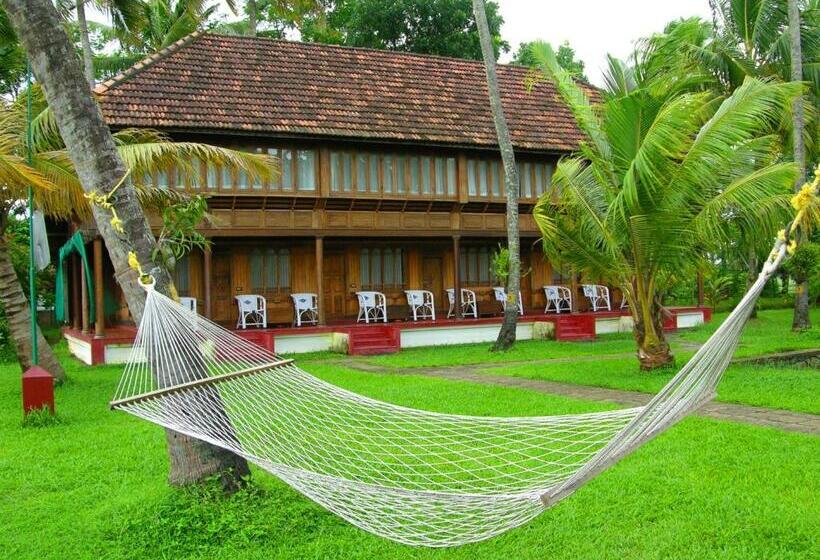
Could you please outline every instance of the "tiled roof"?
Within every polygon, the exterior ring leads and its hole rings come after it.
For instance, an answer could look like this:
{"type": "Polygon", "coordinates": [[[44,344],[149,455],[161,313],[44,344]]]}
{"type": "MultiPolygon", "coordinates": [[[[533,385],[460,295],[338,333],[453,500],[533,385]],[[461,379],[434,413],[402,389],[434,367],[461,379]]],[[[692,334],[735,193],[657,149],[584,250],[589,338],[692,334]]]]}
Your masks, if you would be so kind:
{"type": "MultiPolygon", "coordinates": [[[[197,33],[185,38],[97,87],[104,115],[111,126],[249,133],[339,137],[372,140],[481,146],[495,146],[496,136],[486,91],[484,68],[480,62],[432,56],[278,40],[197,33]]],[[[514,144],[521,149],[552,151],[574,151],[582,137],[568,109],[562,104],[551,84],[539,83],[529,92],[526,87],[527,68],[500,64],[498,72],[504,107],[514,144]]]]}

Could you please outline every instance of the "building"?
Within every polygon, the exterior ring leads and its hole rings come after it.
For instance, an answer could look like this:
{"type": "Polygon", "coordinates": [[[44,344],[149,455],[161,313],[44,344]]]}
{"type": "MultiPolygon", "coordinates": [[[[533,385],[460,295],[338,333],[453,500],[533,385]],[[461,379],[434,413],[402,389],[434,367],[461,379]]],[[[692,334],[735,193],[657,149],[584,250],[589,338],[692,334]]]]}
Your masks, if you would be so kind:
{"type": "MultiPolygon", "coordinates": [[[[499,315],[500,307],[492,295],[491,255],[506,238],[503,174],[486,90],[484,68],[480,62],[422,55],[245,37],[194,33],[97,87],[102,112],[112,128],[147,127],[162,130],[178,140],[191,140],[275,155],[283,164],[280,179],[269,184],[200,163],[198,181],[178,181],[172,168],[149,179],[158,187],[205,194],[219,225],[203,229],[212,242],[210,251],[193,254],[174,272],[179,293],[196,298],[199,313],[230,326],[237,320],[236,294],[261,294],[267,299],[267,322],[272,327],[292,324],[291,292],[313,292],[319,295],[320,324],[354,321],[358,313],[357,290],[377,290],[386,294],[390,319],[407,318],[405,288],[433,291],[441,318],[448,309],[447,288],[467,287],[476,291],[481,315],[499,315]]],[[[543,284],[575,284],[544,259],[537,242],[539,234],[530,212],[539,197],[550,190],[552,172],[559,157],[577,149],[583,136],[550,83],[531,83],[527,68],[499,65],[498,77],[521,177],[520,222],[523,270],[522,297],[525,310],[544,310],[543,284]]]]}

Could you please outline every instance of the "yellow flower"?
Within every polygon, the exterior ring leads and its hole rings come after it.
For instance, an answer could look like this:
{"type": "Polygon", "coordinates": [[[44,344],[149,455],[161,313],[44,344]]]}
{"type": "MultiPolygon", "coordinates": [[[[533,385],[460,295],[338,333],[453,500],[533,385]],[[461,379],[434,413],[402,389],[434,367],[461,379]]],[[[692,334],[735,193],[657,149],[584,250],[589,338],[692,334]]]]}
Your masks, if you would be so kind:
{"type": "Polygon", "coordinates": [[[795,196],[792,197],[791,202],[794,209],[798,211],[808,207],[815,195],[813,185],[806,183],[795,196]]]}
{"type": "Polygon", "coordinates": [[[789,244],[787,250],[787,251],[789,255],[793,255],[795,252],[797,248],[797,241],[793,239],[792,239],[789,244]]]}

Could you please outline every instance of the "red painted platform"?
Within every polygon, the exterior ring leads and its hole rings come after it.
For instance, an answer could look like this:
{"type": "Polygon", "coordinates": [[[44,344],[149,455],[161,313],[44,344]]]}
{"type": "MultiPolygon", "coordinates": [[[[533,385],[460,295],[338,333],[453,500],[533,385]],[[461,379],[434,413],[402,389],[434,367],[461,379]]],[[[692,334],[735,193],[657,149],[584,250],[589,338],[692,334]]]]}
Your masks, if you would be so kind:
{"type": "MultiPolygon", "coordinates": [[[[276,351],[276,337],[338,333],[347,335],[348,353],[354,355],[365,355],[398,352],[401,347],[401,331],[408,329],[449,328],[486,325],[501,325],[503,316],[477,318],[422,320],[418,321],[396,320],[385,323],[370,323],[338,322],[322,326],[284,327],[240,329],[232,329],[240,336],[271,351],[276,351]]],[[[630,316],[629,310],[556,314],[528,313],[518,318],[520,324],[539,322],[552,322],[555,326],[555,339],[561,341],[585,341],[594,340],[596,336],[596,320],[630,316]]],[[[92,364],[105,363],[105,345],[132,343],[137,329],[129,324],[106,328],[104,337],[98,338],[92,333],[84,333],[71,328],[62,329],[65,334],[90,344],[92,364]]],[[[681,312],[702,311],[705,323],[711,320],[712,310],[708,308],[684,307],[670,309],[671,315],[665,321],[665,329],[670,332],[677,329],[676,316],[681,312]]]]}

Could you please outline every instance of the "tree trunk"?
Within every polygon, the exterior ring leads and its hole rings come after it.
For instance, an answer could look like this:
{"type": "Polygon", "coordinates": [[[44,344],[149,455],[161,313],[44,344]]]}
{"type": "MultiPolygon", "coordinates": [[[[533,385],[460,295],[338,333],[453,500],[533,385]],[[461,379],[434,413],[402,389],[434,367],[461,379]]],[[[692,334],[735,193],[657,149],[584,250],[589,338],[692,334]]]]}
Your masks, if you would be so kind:
{"type": "Polygon", "coordinates": [[[480,40],[486,74],[488,94],[505,173],[507,240],[509,252],[509,274],[506,287],[507,298],[503,323],[496,341],[493,350],[507,350],[514,344],[516,336],[516,328],[518,317],[518,296],[520,289],[520,251],[518,207],[519,185],[518,173],[515,161],[514,151],[504,113],[497,80],[495,56],[487,21],[484,0],[473,0],[473,8],[480,40]]]}
{"type": "Polygon", "coordinates": [[[256,0],[247,0],[246,8],[248,15],[248,28],[247,32],[248,36],[256,36],[257,32],[257,7],[256,0]]]}
{"type": "MultiPolygon", "coordinates": [[[[3,306],[9,324],[10,336],[15,349],[18,361],[23,371],[28,370],[32,365],[32,343],[30,318],[32,312],[22,287],[13,266],[4,232],[6,226],[7,210],[3,209],[0,218],[0,302],[3,306]]],[[[39,365],[49,372],[59,384],[64,382],[66,377],[64,369],[54,355],[52,349],[43,336],[38,325],[37,330],[39,365]]]]}
{"type": "MultiPolygon", "coordinates": [[[[795,183],[795,192],[799,191],[806,180],[806,165],[804,139],[803,135],[805,123],[804,118],[803,96],[799,95],[793,102],[793,142],[794,160],[798,167],[798,176],[795,183]]],[[[789,31],[791,64],[791,82],[803,82],[802,55],[800,21],[800,12],[797,0],[788,0],[789,31]]],[[[792,330],[797,331],[808,329],[811,325],[809,311],[809,287],[807,279],[796,280],[796,286],[792,330]]],[[[799,230],[794,234],[798,243],[802,241],[803,234],[799,230]]]]}
{"type": "MultiPolygon", "coordinates": [[[[758,260],[756,251],[754,247],[749,248],[748,262],[748,266],[746,286],[746,293],[755,282],[758,276],[758,260]]],[[[749,316],[749,319],[757,319],[758,315],[758,307],[756,302],[749,316]]]]}
{"type": "Polygon", "coordinates": [[[81,43],[83,58],[83,65],[85,78],[89,85],[89,89],[93,89],[95,85],[95,77],[93,56],[93,51],[91,47],[90,40],[89,30],[85,12],[85,4],[86,0],[76,0],[76,8],[78,24],[81,39],[81,43]]]}
{"type": "Polygon", "coordinates": [[[644,309],[644,305],[635,299],[636,308],[633,314],[633,333],[638,349],[637,355],[640,365],[640,369],[646,371],[668,367],[674,365],[674,359],[664,333],[664,320],[661,305],[656,301],[652,301],[649,309],[644,309]],[[646,324],[649,317],[650,324],[646,324]]]}
{"type": "MultiPolygon", "coordinates": [[[[49,0],[1,0],[21,42],[28,52],[35,76],[41,85],[82,184],[86,192],[109,193],[126,174],[126,168],[119,156],[114,141],[97,105],[90,93],[72,45],[61,25],[56,11],[49,0]]],[[[145,291],[138,285],[137,274],[128,266],[128,253],[133,250],[144,269],[154,276],[157,290],[165,294],[171,294],[172,282],[168,270],[152,263],[155,240],[130,180],[125,180],[111,200],[122,223],[124,234],[121,238],[111,224],[111,213],[96,206],[92,207],[94,219],[108,251],[133,319],[139,323],[144,309],[145,291]]],[[[169,454],[172,458],[170,478],[172,482],[194,482],[215,474],[230,482],[226,487],[233,488],[239,483],[237,478],[249,472],[245,460],[227,451],[179,434],[168,437],[169,454]],[[195,464],[197,468],[185,472],[195,464]]]]}

